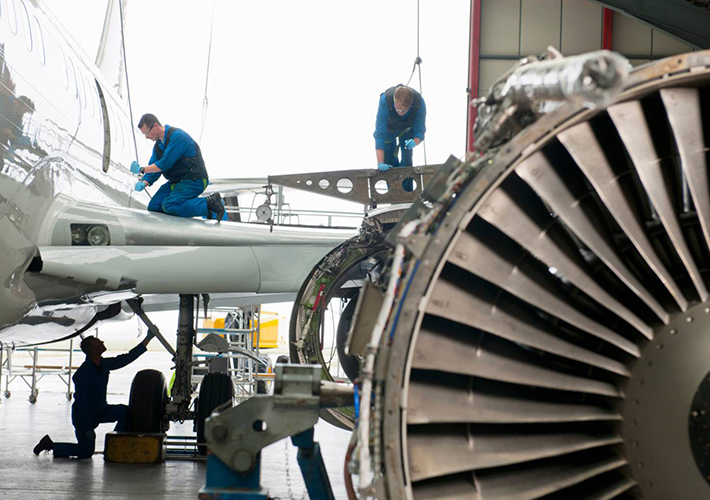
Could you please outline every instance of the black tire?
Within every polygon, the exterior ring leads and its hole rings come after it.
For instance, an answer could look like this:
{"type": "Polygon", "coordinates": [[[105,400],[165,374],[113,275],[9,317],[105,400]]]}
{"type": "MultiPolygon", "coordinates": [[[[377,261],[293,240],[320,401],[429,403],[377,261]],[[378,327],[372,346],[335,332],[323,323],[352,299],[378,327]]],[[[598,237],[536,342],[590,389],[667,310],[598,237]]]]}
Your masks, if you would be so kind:
{"type": "MultiPolygon", "coordinates": [[[[231,401],[234,395],[234,387],[231,379],[229,375],[225,373],[213,372],[205,375],[201,383],[197,405],[196,425],[197,437],[197,443],[205,443],[205,421],[215,408],[229,401],[231,401]]],[[[205,456],[208,448],[204,445],[198,445],[198,453],[205,456]]]]}
{"type": "Polygon", "coordinates": [[[350,381],[354,382],[359,375],[359,358],[355,355],[345,353],[345,348],[347,341],[349,331],[351,327],[359,294],[352,298],[343,311],[337,328],[336,337],[337,351],[339,360],[341,367],[348,377],[350,381]]]}
{"type": "Polygon", "coordinates": [[[164,418],[164,411],[167,400],[167,386],[165,377],[160,371],[148,369],[138,372],[132,382],[129,400],[126,430],[130,432],[163,433],[167,431],[169,424],[164,418]]]}

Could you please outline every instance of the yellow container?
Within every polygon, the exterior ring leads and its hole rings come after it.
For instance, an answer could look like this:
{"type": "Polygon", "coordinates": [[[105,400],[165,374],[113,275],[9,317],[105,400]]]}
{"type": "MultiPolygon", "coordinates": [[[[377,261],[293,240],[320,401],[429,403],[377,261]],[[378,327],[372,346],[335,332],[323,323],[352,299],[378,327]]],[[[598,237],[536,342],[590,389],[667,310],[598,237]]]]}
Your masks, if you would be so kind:
{"type": "MultiPolygon", "coordinates": [[[[279,335],[279,331],[278,327],[279,323],[278,314],[262,311],[261,331],[259,337],[259,348],[274,348],[278,346],[279,335]]],[[[225,329],[225,318],[217,318],[213,319],[205,318],[203,321],[203,327],[213,329],[225,329]]],[[[256,332],[253,333],[253,347],[256,348],[257,343],[256,332]]],[[[252,323],[252,328],[255,328],[254,323],[252,323]]]]}
{"type": "MultiPolygon", "coordinates": [[[[262,320],[261,325],[259,339],[259,348],[276,348],[278,345],[278,340],[279,334],[278,325],[279,321],[277,316],[276,318],[268,320],[262,320]]],[[[256,347],[257,342],[256,333],[254,333],[253,343],[253,347],[256,347]]]]}
{"type": "Polygon", "coordinates": [[[139,434],[108,432],[105,437],[104,460],[108,462],[123,463],[160,463],[165,461],[166,451],[166,435],[154,433],[139,434]]]}

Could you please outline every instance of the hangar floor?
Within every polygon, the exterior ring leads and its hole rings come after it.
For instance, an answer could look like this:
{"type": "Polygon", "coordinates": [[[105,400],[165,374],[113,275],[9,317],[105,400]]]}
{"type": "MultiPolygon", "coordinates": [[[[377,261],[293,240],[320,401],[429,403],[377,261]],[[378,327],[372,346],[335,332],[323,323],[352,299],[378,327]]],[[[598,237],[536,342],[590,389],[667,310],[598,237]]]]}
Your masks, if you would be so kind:
{"type": "MultiPolygon", "coordinates": [[[[172,460],[156,465],[129,465],[105,463],[99,454],[88,460],[54,459],[51,454],[33,455],[32,448],[44,434],[48,434],[56,441],[74,441],[71,419],[71,404],[65,397],[66,388],[57,377],[47,377],[39,382],[40,391],[37,405],[28,403],[29,389],[18,379],[11,384],[12,398],[0,401],[0,498],[41,500],[88,499],[196,499],[198,491],[205,484],[205,462],[172,460]]],[[[267,447],[262,453],[262,484],[274,498],[308,498],[296,459],[296,450],[287,439],[267,447]]],[[[315,438],[321,445],[335,498],[346,498],[342,468],[350,433],[336,428],[320,420],[316,427],[315,438]]],[[[162,353],[148,352],[127,368],[112,373],[109,388],[109,404],[127,403],[130,383],[135,372],[147,368],[163,369],[170,366],[170,360],[162,353]]],[[[192,422],[171,426],[170,435],[186,435],[192,432],[192,422]]],[[[97,430],[97,449],[103,448],[104,435],[112,429],[112,424],[102,424],[97,430]]]]}

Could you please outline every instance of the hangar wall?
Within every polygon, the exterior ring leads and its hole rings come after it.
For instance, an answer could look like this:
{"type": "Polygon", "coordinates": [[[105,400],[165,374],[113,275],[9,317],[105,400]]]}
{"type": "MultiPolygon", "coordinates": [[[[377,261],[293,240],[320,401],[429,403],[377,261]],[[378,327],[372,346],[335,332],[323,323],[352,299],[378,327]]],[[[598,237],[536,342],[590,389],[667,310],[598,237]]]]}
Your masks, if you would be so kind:
{"type": "MultiPolygon", "coordinates": [[[[589,0],[481,0],[481,45],[479,83],[479,95],[485,95],[494,81],[522,57],[533,54],[541,54],[550,44],[566,55],[572,55],[602,49],[603,10],[602,6],[589,0]]],[[[691,51],[692,47],[617,12],[613,12],[612,49],[627,57],[634,66],[671,55],[691,51]]]]}

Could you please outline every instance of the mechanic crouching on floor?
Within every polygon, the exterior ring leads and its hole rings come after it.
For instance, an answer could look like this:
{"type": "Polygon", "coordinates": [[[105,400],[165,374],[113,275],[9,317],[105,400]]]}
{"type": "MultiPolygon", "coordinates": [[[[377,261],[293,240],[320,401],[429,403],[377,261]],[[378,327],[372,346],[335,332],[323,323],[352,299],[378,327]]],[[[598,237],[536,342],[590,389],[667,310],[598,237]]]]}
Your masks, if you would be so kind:
{"type": "Polygon", "coordinates": [[[67,443],[53,442],[49,435],[45,435],[34,448],[33,452],[38,455],[43,451],[52,451],[55,457],[91,458],[95,450],[96,429],[100,423],[116,422],[115,431],[125,431],[128,405],[108,405],[106,397],[110,371],[122,368],[134,361],[147,350],[147,345],[154,336],[149,332],[144,340],[126,354],[110,358],[102,358],[102,354],[106,351],[103,341],[93,336],[84,338],[81,343],[81,349],[86,355],[86,360],[77,370],[72,378],[75,386],[75,400],[72,406],[72,419],[78,443],[67,443]]]}
{"type": "Polygon", "coordinates": [[[138,127],[145,137],[155,142],[152,155],[148,166],[142,167],[135,160],[131,165],[131,172],[144,175],[137,183],[134,189],[141,191],[158,180],[162,174],[168,182],[162,185],[153,196],[148,206],[148,210],[183,217],[205,217],[209,219],[216,218],[218,222],[226,219],[224,206],[219,193],[213,193],[204,198],[198,197],[210,183],[199,145],[183,130],[168,125],[162,126],[154,114],[144,114],[139,121],[138,127]]]}

